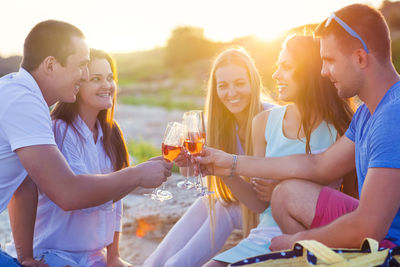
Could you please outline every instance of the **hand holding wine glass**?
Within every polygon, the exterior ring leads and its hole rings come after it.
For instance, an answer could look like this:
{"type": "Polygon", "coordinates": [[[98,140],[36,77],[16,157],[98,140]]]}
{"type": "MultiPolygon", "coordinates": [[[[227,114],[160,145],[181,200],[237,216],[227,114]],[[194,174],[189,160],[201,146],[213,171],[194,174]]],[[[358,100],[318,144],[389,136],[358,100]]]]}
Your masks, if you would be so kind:
{"type": "MultiPolygon", "coordinates": [[[[162,154],[164,159],[171,162],[181,153],[183,141],[183,127],[181,123],[175,122],[170,122],[167,126],[163,139],[162,146],[162,154]]],[[[167,200],[173,197],[172,193],[166,190],[165,189],[165,184],[163,184],[161,189],[157,188],[153,190],[152,194],[150,194],[151,198],[161,201],[167,200]]]]}
{"type": "Polygon", "coordinates": [[[150,159],[147,161],[139,164],[134,168],[142,169],[142,171],[145,175],[140,179],[139,184],[141,187],[148,188],[154,188],[159,186],[171,175],[171,171],[173,164],[165,161],[162,156],[158,156],[150,159]]]}
{"type": "MultiPolygon", "coordinates": [[[[203,112],[199,110],[192,110],[194,111],[185,112],[183,117],[184,133],[184,145],[187,151],[193,156],[199,155],[203,148],[206,140],[206,136],[204,123],[204,119],[203,112]]],[[[198,177],[198,181],[196,184],[196,188],[198,188],[201,196],[203,196],[212,193],[212,192],[207,191],[207,187],[203,186],[202,176],[201,173],[198,177]]]]}
{"type": "Polygon", "coordinates": [[[197,157],[193,158],[193,162],[201,166],[197,171],[201,171],[203,174],[208,175],[225,176],[229,176],[231,172],[233,158],[233,154],[230,154],[218,149],[208,147],[203,149],[201,155],[197,157]]]}

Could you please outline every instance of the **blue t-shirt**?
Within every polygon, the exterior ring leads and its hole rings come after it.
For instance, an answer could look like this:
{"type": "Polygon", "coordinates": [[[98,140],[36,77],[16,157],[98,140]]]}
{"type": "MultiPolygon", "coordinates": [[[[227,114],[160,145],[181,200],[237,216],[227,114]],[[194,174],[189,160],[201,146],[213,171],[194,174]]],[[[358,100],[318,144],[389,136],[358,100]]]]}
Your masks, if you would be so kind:
{"type": "MultiPolygon", "coordinates": [[[[355,159],[358,182],[358,188],[360,195],[369,168],[374,168],[378,167],[385,168],[400,168],[400,82],[397,82],[388,90],[378,105],[373,115],[371,115],[369,110],[365,104],[360,106],[354,115],[351,123],[345,135],[355,143],[355,159]]],[[[398,211],[385,238],[400,246],[400,211],[398,211]]]]}

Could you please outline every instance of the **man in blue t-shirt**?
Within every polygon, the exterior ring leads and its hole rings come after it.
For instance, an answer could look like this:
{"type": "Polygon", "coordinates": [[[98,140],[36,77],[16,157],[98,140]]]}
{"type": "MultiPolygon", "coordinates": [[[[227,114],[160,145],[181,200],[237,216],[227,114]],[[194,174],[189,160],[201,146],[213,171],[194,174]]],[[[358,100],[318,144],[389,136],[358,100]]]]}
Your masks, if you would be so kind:
{"type": "Polygon", "coordinates": [[[273,192],[271,202],[273,215],[284,234],[272,239],[270,250],[288,249],[298,240],[315,239],[331,247],[358,248],[365,237],[369,237],[380,241],[381,247],[392,247],[400,244],[400,195],[398,191],[400,187],[400,78],[391,61],[390,33],[382,14],[374,8],[361,4],[353,4],[337,11],[317,27],[316,34],[321,41],[322,75],[330,78],[341,97],[348,98],[356,95],[365,103],[358,108],[345,135],[323,153],[312,155],[295,155],[278,158],[257,158],[246,156],[235,156],[210,148],[205,149],[203,157],[197,159],[202,165],[203,174],[214,174],[237,179],[237,175],[285,180],[278,185],[273,192]],[[328,187],[324,186],[354,170],[357,171],[360,201],[328,187]]]}

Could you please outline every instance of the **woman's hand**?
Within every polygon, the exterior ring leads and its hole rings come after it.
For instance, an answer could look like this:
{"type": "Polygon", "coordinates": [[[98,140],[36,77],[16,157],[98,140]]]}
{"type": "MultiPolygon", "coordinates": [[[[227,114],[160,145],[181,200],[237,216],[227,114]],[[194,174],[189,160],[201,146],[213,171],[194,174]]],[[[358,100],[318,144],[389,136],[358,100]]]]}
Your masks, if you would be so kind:
{"type": "Polygon", "coordinates": [[[107,261],[107,267],[133,267],[133,265],[124,260],[119,257],[115,257],[107,261]]]}
{"type": "Polygon", "coordinates": [[[258,178],[255,177],[251,179],[251,182],[253,186],[253,188],[256,192],[257,198],[264,201],[269,202],[270,202],[273,190],[279,183],[279,181],[272,179],[270,179],[258,178]]]}

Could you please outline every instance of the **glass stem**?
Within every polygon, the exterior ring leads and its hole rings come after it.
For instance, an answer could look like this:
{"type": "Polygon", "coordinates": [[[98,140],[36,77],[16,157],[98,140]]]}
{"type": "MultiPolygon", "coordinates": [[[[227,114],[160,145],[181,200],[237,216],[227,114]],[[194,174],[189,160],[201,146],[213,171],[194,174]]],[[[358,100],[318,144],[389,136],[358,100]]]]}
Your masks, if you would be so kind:
{"type": "Polygon", "coordinates": [[[187,184],[189,180],[189,173],[190,169],[189,164],[189,158],[187,158],[187,167],[186,171],[187,169],[187,174],[185,178],[185,184],[187,184]]]}

